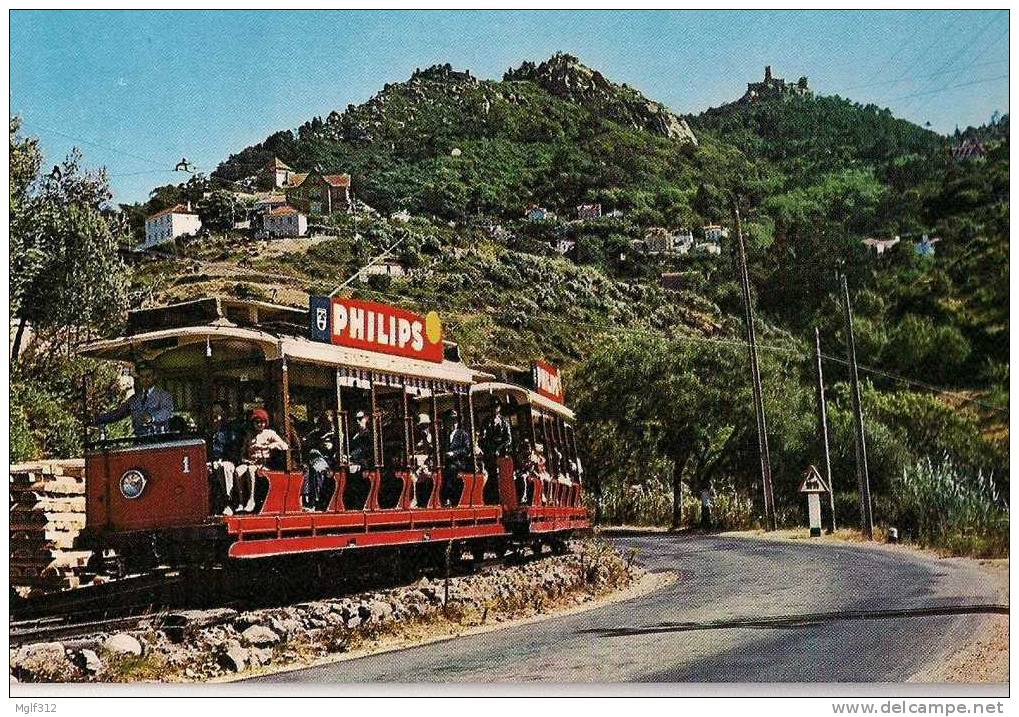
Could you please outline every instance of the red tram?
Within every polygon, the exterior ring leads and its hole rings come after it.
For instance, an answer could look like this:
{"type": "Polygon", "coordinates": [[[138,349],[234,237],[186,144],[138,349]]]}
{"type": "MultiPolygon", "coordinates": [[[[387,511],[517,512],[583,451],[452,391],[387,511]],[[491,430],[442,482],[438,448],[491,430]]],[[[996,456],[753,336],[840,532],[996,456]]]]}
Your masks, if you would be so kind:
{"type": "Polygon", "coordinates": [[[458,541],[474,552],[503,549],[512,542],[559,541],[590,524],[581,493],[581,467],[573,431],[573,414],[564,404],[556,369],[538,362],[531,373],[512,366],[469,367],[460,360],[457,345],[444,341],[438,315],[422,317],[394,307],[348,299],[312,297],[308,311],[261,302],[216,298],[129,312],[126,336],[91,343],[82,352],[91,357],[133,363],[144,359],[157,370],[158,384],[173,396],[175,419],[169,429],[150,435],[91,443],[86,454],[87,518],[80,545],[139,568],[389,546],[414,546],[436,541],[458,541]],[[260,406],[269,412],[272,426],[290,445],[257,471],[252,512],[224,515],[214,508],[207,428],[215,402],[241,416],[260,406]],[[323,501],[313,510],[301,502],[307,471],[296,449],[302,429],[324,412],[331,416],[336,441],[323,501]],[[510,421],[516,452],[492,458],[478,450],[477,434],[498,406],[510,421]],[[442,449],[448,430],[442,419],[456,408],[474,448],[466,470],[450,472],[442,449]],[[370,422],[371,448],[364,466],[350,463],[352,417],[362,411],[370,422]],[[430,455],[423,457],[414,443],[415,418],[429,434],[430,455]]]}

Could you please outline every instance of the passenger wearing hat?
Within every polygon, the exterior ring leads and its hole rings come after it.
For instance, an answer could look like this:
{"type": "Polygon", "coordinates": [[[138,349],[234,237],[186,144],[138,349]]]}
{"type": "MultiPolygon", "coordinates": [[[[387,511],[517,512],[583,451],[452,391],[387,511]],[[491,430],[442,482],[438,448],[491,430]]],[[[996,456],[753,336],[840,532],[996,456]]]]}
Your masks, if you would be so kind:
{"type": "Polygon", "coordinates": [[[459,473],[470,469],[472,448],[470,435],[461,425],[458,412],[454,409],[449,409],[444,416],[444,424],[448,429],[444,443],[445,469],[441,496],[443,505],[450,506],[456,500],[459,481],[459,473]]]}
{"type": "Polygon", "coordinates": [[[307,448],[308,470],[302,493],[305,508],[313,510],[323,510],[326,506],[325,482],[331,476],[336,452],[336,441],[337,435],[331,412],[323,411],[317,415],[315,427],[306,437],[304,443],[307,448]]]}
{"type": "Polygon", "coordinates": [[[431,416],[427,413],[421,413],[418,418],[413,460],[411,466],[413,473],[411,507],[417,507],[417,482],[431,481],[434,468],[434,458],[431,416]]]}
{"type": "Polygon", "coordinates": [[[237,512],[252,512],[255,507],[255,481],[257,472],[263,468],[270,458],[273,450],[289,451],[289,446],[269,425],[269,414],[264,408],[255,408],[251,413],[252,428],[245,442],[241,465],[237,466],[235,476],[238,485],[239,501],[237,512]]]}
{"type": "Polygon", "coordinates": [[[493,415],[482,431],[480,441],[484,459],[483,463],[490,480],[486,483],[485,498],[489,501],[495,500],[498,495],[498,459],[511,455],[513,444],[511,424],[504,411],[504,407],[501,401],[495,400],[493,408],[493,415]]]}
{"type": "Polygon", "coordinates": [[[135,365],[135,393],[110,412],[99,415],[95,421],[95,425],[103,425],[117,421],[130,416],[134,435],[142,436],[165,432],[169,421],[174,412],[174,401],[169,393],[155,385],[156,377],[155,369],[147,361],[138,361],[135,365]]]}
{"type": "Polygon", "coordinates": [[[357,473],[373,462],[372,437],[367,414],[359,409],[354,415],[356,427],[350,441],[350,461],[352,473],[357,473]]]}

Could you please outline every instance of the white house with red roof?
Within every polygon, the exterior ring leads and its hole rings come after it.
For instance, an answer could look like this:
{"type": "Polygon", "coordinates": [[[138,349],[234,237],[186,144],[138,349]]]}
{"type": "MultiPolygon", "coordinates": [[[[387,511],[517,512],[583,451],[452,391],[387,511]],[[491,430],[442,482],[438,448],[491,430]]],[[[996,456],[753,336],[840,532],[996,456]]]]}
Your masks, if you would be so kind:
{"type": "Polygon", "coordinates": [[[170,242],[180,236],[196,234],[200,230],[202,225],[197,213],[191,210],[190,203],[186,204],[179,204],[156,213],[146,218],[145,227],[145,241],[136,248],[140,250],[146,250],[163,243],[170,242]]]}
{"type": "Polygon", "coordinates": [[[265,216],[263,226],[263,235],[268,238],[301,237],[307,235],[308,227],[307,216],[292,206],[282,206],[270,210],[265,216]]]}

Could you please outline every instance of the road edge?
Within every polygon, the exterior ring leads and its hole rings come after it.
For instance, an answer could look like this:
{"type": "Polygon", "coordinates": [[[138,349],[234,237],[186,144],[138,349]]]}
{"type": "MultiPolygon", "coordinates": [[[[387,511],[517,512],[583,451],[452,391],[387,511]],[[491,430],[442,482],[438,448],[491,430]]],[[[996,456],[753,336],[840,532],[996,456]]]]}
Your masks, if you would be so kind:
{"type": "Polygon", "coordinates": [[[250,681],[259,678],[289,673],[414,648],[541,622],[556,618],[564,617],[639,598],[673,584],[679,580],[679,574],[674,571],[658,571],[646,573],[625,589],[606,593],[579,604],[566,605],[543,613],[516,618],[505,621],[462,628],[451,633],[415,639],[394,640],[391,644],[386,642],[350,652],[331,655],[303,664],[289,664],[275,669],[270,665],[240,674],[220,677],[206,681],[202,684],[230,684],[250,681]]]}
{"type": "MultiPolygon", "coordinates": [[[[755,531],[727,531],[714,536],[799,544],[811,546],[838,546],[894,555],[919,562],[965,564],[968,568],[985,574],[995,587],[995,599],[1009,605],[1008,558],[990,559],[942,555],[927,549],[907,544],[872,543],[828,537],[819,538],[794,537],[755,531]],[[1004,575],[992,567],[1003,561],[1005,565],[1004,575]]],[[[1001,614],[980,614],[977,625],[957,648],[942,655],[907,677],[904,683],[917,684],[962,684],[981,685],[1008,684],[1009,668],[1008,638],[1009,634],[1009,616],[1005,616],[1005,649],[994,650],[998,659],[1004,654],[1004,682],[993,680],[977,682],[958,679],[960,675],[966,674],[966,665],[983,662],[987,657],[982,651],[988,643],[1000,641],[1001,614]]]]}

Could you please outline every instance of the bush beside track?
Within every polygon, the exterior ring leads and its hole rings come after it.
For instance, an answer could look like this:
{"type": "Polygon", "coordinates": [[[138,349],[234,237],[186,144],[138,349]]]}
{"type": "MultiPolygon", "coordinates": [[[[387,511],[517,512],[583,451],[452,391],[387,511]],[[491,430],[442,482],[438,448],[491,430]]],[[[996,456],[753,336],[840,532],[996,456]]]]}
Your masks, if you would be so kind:
{"type": "Polygon", "coordinates": [[[561,607],[580,604],[629,586],[644,573],[603,541],[572,541],[568,554],[486,572],[449,578],[447,602],[444,581],[425,578],[404,587],[245,612],[222,609],[176,613],[170,618],[153,618],[151,626],[126,633],[100,634],[71,641],[30,644],[11,651],[11,681],[68,682],[206,681],[243,673],[303,665],[334,655],[361,651],[384,641],[422,640],[441,635],[455,635],[465,629],[541,614],[561,607]]]}

